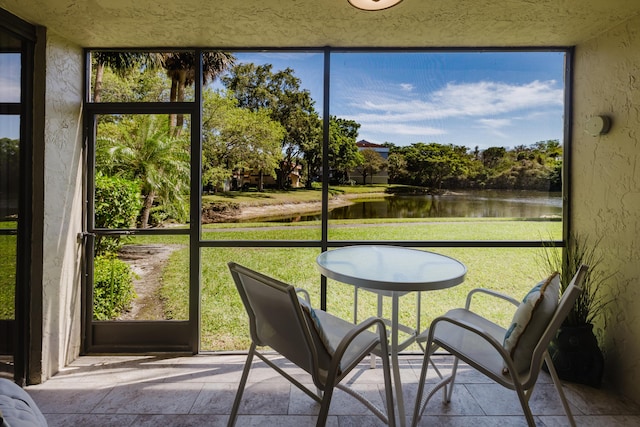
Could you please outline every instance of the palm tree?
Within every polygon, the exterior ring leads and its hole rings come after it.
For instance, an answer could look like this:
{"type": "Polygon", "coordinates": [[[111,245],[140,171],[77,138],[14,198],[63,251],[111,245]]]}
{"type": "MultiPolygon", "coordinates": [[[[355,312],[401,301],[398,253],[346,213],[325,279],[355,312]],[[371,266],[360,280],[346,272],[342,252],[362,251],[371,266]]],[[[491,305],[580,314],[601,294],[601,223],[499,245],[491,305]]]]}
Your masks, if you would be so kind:
{"type": "Polygon", "coordinates": [[[186,216],[185,207],[188,194],[190,173],[189,146],[187,142],[169,135],[165,124],[161,124],[158,116],[136,115],[132,120],[132,128],[104,142],[108,150],[111,173],[124,176],[141,182],[144,201],[140,217],[139,228],[147,228],[151,211],[155,201],[160,200],[163,208],[171,213],[176,219],[186,216]]]}
{"type": "Polygon", "coordinates": [[[92,53],[92,58],[95,68],[95,73],[93,97],[93,102],[100,102],[101,99],[102,85],[105,67],[111,68],[118,76],[122,77],[131,70],[144,65],[156,68],[160,64],[157,60],[156,56],[148,53],[140,52],[126,52],[104,51],[96,51],[92,53]]]}
{"type": "MultiPolygon", "coordinates": [[[[183,102],[185,99],[185,88],[195,83],[195,77],[196,57],[194,52],[174,52],[159,54],[162,65],[167,71],[167,75],[172,79],[171,87],[170,98],[170,102],[183,102]]],[[[203,69],[202,71],[204,84],[214,80],[218,75],[234,64],[235,58],[231,53],[219,51],[210,51],[208,52],[203,52],[203,69]]],[[[170,128],[175,136],[179,136],[184,122],[183,114],[170,115],[170,128]]]]}

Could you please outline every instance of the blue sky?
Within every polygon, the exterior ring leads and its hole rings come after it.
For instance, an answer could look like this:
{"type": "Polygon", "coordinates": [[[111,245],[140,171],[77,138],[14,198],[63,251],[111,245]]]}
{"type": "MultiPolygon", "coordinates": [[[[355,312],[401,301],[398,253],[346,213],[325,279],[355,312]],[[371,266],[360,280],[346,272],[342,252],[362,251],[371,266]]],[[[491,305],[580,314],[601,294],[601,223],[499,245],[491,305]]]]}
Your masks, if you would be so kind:
{"type": "MultiPolygon", "coordinates": [[[[333,115],[361,123],[359,138],[376,143],[390,142],[401,146],[419,142],[434,142],[475,147],[530,145],[538,141],[563,138],[564,52],[493,52],[367,53],[345,52],[331,54],[330,111],[333,115]]],[[[316,101],[316,109],[322,113],[323,53],[310,53],[275,52],[271,53],[236,53],[239,62],[271,63],[276,71],[290,66],[302,81],[302,87],[309,90],[316,101]]]]}
{"type": "MultiPolygon", "coordinates": [[[[0,56],[0,102],[20,102],[20,54],[9,54],[5,53],[0,56]]],[[[14,139],[19,138],[19,118],[16,116],[0,115],[0,137],[8,137],[14,139]]]]}
{"type": "MultiPolygon", "coordinates": [[[[359,138],[376,143],[391,142],[400,146],[421,142],[432,142],[477,147],[530,145],[538,141],[563,138],[564,52],[408,52],[382,53],[332,52],[331,57],[330,114],[360,123],[359,138]]],[[[271,63],[275,71],[290,67],[301,80],[303,88],[310,91],[318,112],[322,114],[323,104],[324,53],[312,53],[276,51],[265,53],[235,53],[238,62],[271,63]]],[[[19,102],[19,55],[0,55],[0,102],[19,102]]],[[[18,138],[18,122],[15,117],[0,115],[0,136],[18,138]]]]}

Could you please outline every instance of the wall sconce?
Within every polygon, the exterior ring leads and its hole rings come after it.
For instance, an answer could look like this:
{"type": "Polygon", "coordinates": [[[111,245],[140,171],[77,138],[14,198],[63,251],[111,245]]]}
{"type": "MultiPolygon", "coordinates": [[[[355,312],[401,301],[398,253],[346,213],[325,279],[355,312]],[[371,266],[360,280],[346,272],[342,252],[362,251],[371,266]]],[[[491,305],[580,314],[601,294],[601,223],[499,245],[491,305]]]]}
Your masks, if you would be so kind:
{"type": "Polygon", "coordinates": [[[611,119],[607,116],[602,115],[598,115],[592,117],[587,120],[585,127],[585,132],[592,136],[597,136],[606,134],[610,130],[611,124],[611,119]]]}
{"type": "Polygon", "coordinates": [[[348,0],[350,4],[356,8],[363,10],[370,11],[374,11],[386,9],[390,8],[400,3],[403,0],[348,0]]]}

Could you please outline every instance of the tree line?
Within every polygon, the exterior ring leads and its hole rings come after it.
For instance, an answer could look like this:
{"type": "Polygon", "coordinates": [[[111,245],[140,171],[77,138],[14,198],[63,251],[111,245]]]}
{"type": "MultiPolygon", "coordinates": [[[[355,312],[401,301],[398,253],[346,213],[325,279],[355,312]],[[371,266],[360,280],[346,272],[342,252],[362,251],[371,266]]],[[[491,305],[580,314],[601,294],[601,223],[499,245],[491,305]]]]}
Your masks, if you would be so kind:
{"type": "Polygon", "coordinates": [[[386,163],[390,182],[424,187],[435,192],[445,189],[475,188],[480,189],[511,189],[557,191],[561,191],[562,147],[558,140],[538,141],[530,146],[518,145],[510,149],[503,147],[491,147],[481,150],[477,146],[472,150],[462,146],[418,142],[405,147],[398,147],[391,143],[384,144],[389,148],[389,155],[386,163]]]}

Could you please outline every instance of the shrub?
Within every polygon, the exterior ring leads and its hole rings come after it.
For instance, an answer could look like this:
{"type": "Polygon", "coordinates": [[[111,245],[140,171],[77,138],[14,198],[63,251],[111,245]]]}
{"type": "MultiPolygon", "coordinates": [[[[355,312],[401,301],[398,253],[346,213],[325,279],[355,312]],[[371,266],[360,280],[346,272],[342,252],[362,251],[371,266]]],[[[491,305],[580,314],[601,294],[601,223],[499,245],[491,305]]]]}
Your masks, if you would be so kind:
{"type": "MultiPolygon", "coordinates": [[[[128,228],[135,227],[135,221],[142,207],[142,201],[140,195],[141,189],[139,183],[119,177],[109,176],[97,173],[95,183],[95,226],[99,228],[128,228]]],[[[103,255],[109,252],[115,252],[123,245],[119,237],[100,236],[95,245],[95,255],[103,255]]]]}
{"type": "Polygon", "coordinates": [[[132,301],[136,296],[133,284],[133,280],[135,275],[128,264],[118,259],[114,256],[97,256],[94,261],[94,284],[93,311],[95,320],[108,320],[116,318],[124,311],[130,307],[132,301]]]}

